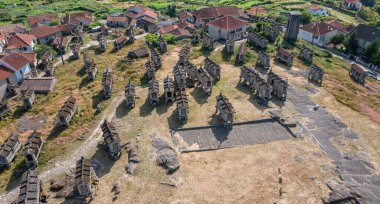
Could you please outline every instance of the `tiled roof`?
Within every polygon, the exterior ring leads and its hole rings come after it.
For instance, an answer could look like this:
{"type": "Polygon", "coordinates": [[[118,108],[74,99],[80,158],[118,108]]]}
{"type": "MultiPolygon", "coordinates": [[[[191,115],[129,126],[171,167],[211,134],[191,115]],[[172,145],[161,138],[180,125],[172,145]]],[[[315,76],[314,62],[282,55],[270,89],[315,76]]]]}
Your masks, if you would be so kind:
{"type": "Polygon", "coordinates": [[[136,17],[137,18],[139,18],[143,16],[147,16],[153,19],[157,19],[158,18],[158,14],[151,10],[146,10],[144,11],[143,11],[137,14],[136,17]]]}
{"type": "Polygon", "coordinates": [[[380,42],[380,29],[378,29],[374,27],[362,24],[360,24],[352,31],[355,32],[356,32],[358,40],[359,39],[360,39],[364,40],[368,42],[372,42],[377,38],[380,42]]]}
{"type": "Polygon", "coordinates": [[[41,22],[55,20],[59,20],[59,17],[57,13],[48,13],[44,14],[32,16],[28,16],[27,18],[27,21],[30,26],[32,26],[36,24],[41,22]]]}
{"type": "Polygon", "coordinates": [[[194,12],[194,16],[197,18],[203,19],[206,18],[216,18],[222,16],[234,16],[236,17],[243,16],[245,15],[243,9],[238,8],[234,6],[222,6],[220,7],[213,7],[203,8],[194,12]]]}
{"type": "Polygon", "coordinates": [[[313,11],[317,11],[323,9],[321,7],[315,4],[313,4],[308,8],[313,11]]]}
{"type": "Polygon", "coordinates": [[[28,62],[35,62],[37,58],[37,54],[34,52],[29,52],[25,53],[20,53],[30,61],[28,62]]]}
{"type": "Polygon", "coordinates": [[[0,33],[4,32],[4,33],[8,34],[9,33],[16,32],[20,30],[25,30],[26,28],[23,24],[17,23],[19,24],[11,24],[3,26],[0,26],[0,33]]]}
{"type": "Polygon", "coordinates": [[[240,28],[244,26],[247,26],[247,23],[244,21],[234,17],[230,16],[225,16],[223,17],[208,23],[207,25],[209,26],[211,25],[217,27],[222,28],[226,30],[234,30],[238,28],[240,28]]]}
{"type": "Polygon", "coordinates": [[[280,47],[279,49],[278,47],[278,52],[282,55],[288,57],[292,55],[292,53],[280,47]]]}
{"type": "Polygon", "coordinates": [[[319,22],[317,23],[311,23],[300,27],[300,29],[319,36],[322,35],[329,33],[338,29],[334,26],[331,25],[324,22],[319,22]]]}
{"type": "Polygon", "coordinates": [[[24,79],[23,83],[21,85],[20,89],[21,91],[30,89],[31,90],[38,92],[41,92],[52,91],[56,83],[56,81],[55,77],[42,77],[40,78],[30,78],[24,79]]]}
{"type": "Polygon", "coordinates": [[[184,22],[180,22],[176,24],[179,28],[188,28],[186,27],[190,28],[194,28],[195,30],[195,28],[194,24],[192,24],[188,22],[182,21],[184,22]]]}
{"type": "Polygon", "coordinates": [[[31,62],[29,59],[22,54],[17,52],[13,52],[0,59],[0,61],[1,61],[10,66],[14,69],[17,70],[21,69],[22,67],[31,62]]]}
{"type": "Polygon", "coordinates": [[[254,6],[248,10],[247,13],[253,15],[258,14],[262,14],[267,13],[267,10],[265,8],[258,6],[254,6]]]}
{"type": "Polygon", "coordinates": [[[181,19],[193,18],[193,14],[189,12],[185,11],[183,12],[182,12],[178,14],[177,15],[178,18],[181,19]]]}
{"type": "Polygon", "coordinates": [[[192,37],[191,33],[187,30],[182,28],[178,28],[173,30],[170,32],[170,33],[178,37],[183,36],[190,37],[188,38],[192,37]]]}
{"type": "Polygon", "coordinates": [[[107,22],[126,22],[126,19],[125,15],[121,14],[123,15],[108,15],[107,18],[107,22]]]}
{"type": "Polygon", "coordinates": [[[12,36],[11,36],[7,39],[8,43],[5,49],[14,49],[22,47],[31,46],[32,46],[33,42],[34,36],[29,34],[16,34],[12,36]]]}
{"type": "Polygon", "coordinates": [[[178,28],[178,26],[176,25],[169,25],[171,26],[166,26],[161,29],[160,29],[159,33],[161,34],[165,34],[173,30],[178,28]]]}
{"type": "Polygon", "coordinates": [[[0,81],[4,80],[14,73],[12,70],[10,70],[4,66],[2,65],[0,65],[0,81]]]}
{"type": "Polygon", "coordinates": [[[67,23],[69,24],[80,25],[80,22],[83,21],[90,21],[90,23],[93,19],[92,18],[92,14],[89,12],[83,12],[79,13],[75,13],[67,14],[63,19],[64,24],[67,23]]]}
{"type": "Polygon", "coordinates": [[[54,34],[62,31],[63,27],[61,26],[40,26],[38,27],[33,28],[28,32],[33,35],[37,38],[37,39],[47,37],[54,34]]]}

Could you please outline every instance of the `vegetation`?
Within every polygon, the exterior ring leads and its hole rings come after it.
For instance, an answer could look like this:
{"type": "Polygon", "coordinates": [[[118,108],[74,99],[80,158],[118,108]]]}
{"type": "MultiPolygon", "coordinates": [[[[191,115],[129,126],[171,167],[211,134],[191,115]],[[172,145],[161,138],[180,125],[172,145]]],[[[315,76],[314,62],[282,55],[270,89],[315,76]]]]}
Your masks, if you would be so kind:
{"type": "Polygon", "coordinates": [[[54,55],[57,54],[55,50],[50,46],[46,45],[36,45],[35,50],[35,51],[37,54],[37,58],[40,59],[41,59],[45,52],[49,51],[50,52],[54,55]]]}
{"type": "Polygon", "coordinates": [[[175,36],[172,34],[167,34],[163,36],[163,39],[169,44],[175,44],[176,42],[176,36],[175,36]]]}
{"type": "Polygon", "coordinates": [[[380,44],[378,40],[376,39],[375,41],[371,43],[365,51],[364,53],[368,60],[375,64],[380,65],[380,57],[379,59],[380,53],[380,44]]]}
{"type": "Polygon", "coordinates": [[[344,44],[345,47],[347,52],[350,53],[355,53],[357,49],[358,45],[357,43],[358,43],[356,39],[356,33],[354,33],[350,35],[345,39],[344,44]]]}
{"type": "Polygon", "coordinates": [[[300,20],[301,24],[309,24],[312,20],[313,17],[311,13],[309,12],[306,11],[302,12],[302,14],[300,20]]]}
{"type": "Polygon", "coordinates": [[[334,36],[333,36],[330,41],[334,46],[335,46],[344,42],[344,38],[345,38],[343,34],[338,34],[334,36]]]}
{"type": "Polygon", "coordinates": [[[146,41],[147,41],[151,44],[155,44],[157,43],[159,38],[158,34],[154,34],[150,33],[149,34],[145,36],[146,41]]]}

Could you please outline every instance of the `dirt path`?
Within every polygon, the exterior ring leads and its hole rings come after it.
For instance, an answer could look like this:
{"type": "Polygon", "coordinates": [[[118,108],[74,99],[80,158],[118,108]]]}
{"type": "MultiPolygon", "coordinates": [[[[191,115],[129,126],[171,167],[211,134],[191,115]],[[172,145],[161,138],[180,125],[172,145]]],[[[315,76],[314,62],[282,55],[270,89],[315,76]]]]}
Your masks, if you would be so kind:
{"type": "MultiPolygon", "coordinates": [[[[39,178],[44,181],[52,179],[58,176],[63,174],[68,171],[72,168],[74,168],[76,162],[81,156],[85,155],[95,148],[101,138],[100,130],[100,126],[105,119],[112,119],[115,115],[116,111],[116,107],[121,103],[124,98],[122,93],[118,93],[118,96],[112,99],[112,101],[108,107],[103,111],[101,119],[97,121],[96,127],[89,131],[90,133],[88,137],[84,143],[73,152],[69,154],[64,158],[56,159],[54,160],[58,160],[52,168],[41,173],[39,178]]],[[[11,203],[17,196],[19,192],[19,188],[16,188],[0,196],[0,203],[11,203]]]]}

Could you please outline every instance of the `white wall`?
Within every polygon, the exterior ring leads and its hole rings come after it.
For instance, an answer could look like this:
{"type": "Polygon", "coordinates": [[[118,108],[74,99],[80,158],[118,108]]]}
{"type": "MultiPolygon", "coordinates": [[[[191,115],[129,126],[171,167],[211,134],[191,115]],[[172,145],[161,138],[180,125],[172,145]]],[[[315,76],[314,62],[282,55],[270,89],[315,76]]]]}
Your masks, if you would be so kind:
{"type": "Polygon", "coordinates": [[[328,13],[327,9],[320,9],[316,11],[314,11],[309,8],[308,11],[309,12],[313,14],[314,15],[324,15],[324,16],[328,15],[328,13]]]}

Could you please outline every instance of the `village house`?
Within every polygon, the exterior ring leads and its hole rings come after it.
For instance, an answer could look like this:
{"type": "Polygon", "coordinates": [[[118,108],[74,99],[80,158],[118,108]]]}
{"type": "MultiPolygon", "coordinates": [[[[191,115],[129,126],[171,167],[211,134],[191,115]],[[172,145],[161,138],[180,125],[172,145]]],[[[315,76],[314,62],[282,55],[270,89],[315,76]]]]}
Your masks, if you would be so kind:
{"type": "Polygon", "coordinates": [[[89,12],[82,12],[80,13],[74,13],[66,14],[62,19],[61,23],[62,25],[67,24],[69,25],[71,30],[75,30],[78,26],[88,27],[89,24],[93,22],[93,17],[91,13],[89,12]]]}
{"type": "Polygon", "coordinates": [[[107,26],[112,27],[126,27],[127,25],[127,19],[125,15],[123,14],[112,14],[107,16],[107,26]]]}
{"type": "Polygon", "coordinates": [[[362,24],[360,24],[355,28],[354,28],[350,34],[356,33],[356,38],[358,47],[357,50],[358,53],[363,53],[368,46],[377,39],[379,43],[380,41],[380,29],[378,29],[374,27],[362,24]]]}
{"type": "Polygon", "coordinates": [[[19,135],[15,133],[11,133],[8,137],[2,144],[0,147],[0,167],[2,167],[9,168],[12,162],[15,158],[17,155],[17,154],[21,147],[21,144],[18,138],[20,136],[19,135]]]}
{"type": "Polygon", "coordinates": [[[169,33],[175,36],[176,36],[176,40],[188,39],[192,37],[191,32],[193,32],[195,29],[194,25],[187,22],[180,22],[173,25],[167,26],[164,27],[159,30],[159,34],[162,35],[169,34],[169,33]]]}
{"type": "Polygon", "coordinates": [[[19,23],[15,24],[7,24],[9,25],[0,26],[0,34],[7,35],[19,33],[21,34],[26,33],[26,28],[23,24],[19,23]]]}
{"type": "Polygon", "coordinates": [[[343,25],[339,20],[335,19],[328,21],[324,21],[328,24],[335,27],[339,30],[341,34],[346,35],[350,33],[356,26],[353,24],[348,25],[348,26],[343,25]]]}
{"type": "Polygon", "coordinates": [[[214,40],[225,39],[229,36],[232,35],[237,35],[241,34],[245,32],[248,26],[247,22],[244,21],[239,19],[232,16],[225,16],[213,21],[207,23],[208,29],[207,29],[209,34],[214,40]]]}
{"type": "Polygon", "coordinates": [[[166,19],[166,18],[162,19],[158,24],[160,26],[164,27],[173,25],[177,22],[176,21],[170,18],[166,19]]]}
{"type": "Polygon", "coordinates": [[[29,34],[34,35],[39,44],[49,44],[53,42],[56,37],[60,37],[62,36],[62,32],[67,32],[67,26],[61,25],[63,26],[40,26],[33,28],[29,31],[29,34]]]}
{"type": "Polygon", "coordinates": [[[350,77],[359,83],[364,84],[367,76],[367,70],[360,65],[355,63],[351,63],[351,65],[349,73],[350,77]]]}
{"type": "Polygon", "coordinates": [[[0,59],[0,79],[2,80],[6,80],[7,84],[10,85],[15,85],[22,81],[26,76],[30,75],[31,69],[31,65],[30,67],[31,60],[25,55],[21,53],[15,52],[13,52],[9,54],[0,59]]]}
{"type": "Polygon", "coordinates": [[[177,14],[177,16],[178,20],[181,21],[185,22],[194,23],[194,18],[193,14],[187,11],[183,11],[177,14]]]}
{"type": "Polygon", "coordinates": [[[56,13],[46,13],[44,14],[36,15],[27,17],[27,21],[28,25],[32,28],[39,26],[49,26],[53,24],[58,25],[60,20],[58,14],[56,13]]]}
{"type": "Polygon", "coordinates": [[[158,14],[153,10],[147,7],[143,6],[139,4],[137,4],[127,9],[126,17],[129,19],[129,24],[132,24],[133,21],[136,22],[136,25],[145,29],[146,31],[148,27],[148,26],[152,24],[155,24],[156,20],[158,20],[158,14]]]}
{"type": "Polygon", "coordinates": [[[238,8],[234,6],[222,6],[220,7],[209,7],[203,8],[194,12],[193,15],[195,19],[195,24],[197,28],[202,27],[204,27],[206,24],[219,18],[229,16],[237,18],[244,17],[246,16],[243,9],[238,8]]]}
{"type": "Polygon", "coordinates": [[[359,0],[343,0],[342,5],[345,8],[350,10],[354,10],[357,11],[361,9],[362,5],[361,1],[359,0]]]}
{"type": "Polygon", "coordinates": [[[299,29],[298,38],[302,39],[308,42],[316,44],[320,46],[322,46],[329,43],[332,37],[336,35],[339,31],[336,27],[324,22],[318,22],[316,23],[312,23],[305,25],[299,27],[299,29]]]}
{"type": "Polygon", "coordinates": [[[33,36],[35,35],[25,34],[14,34],[16,35],[12,35],[6,38],[6,45],[3,49],[3,51],[7,53],[16,52],[33,52],[36,41],[36,38],[33,36]]]}
{"type": "Polygon", "coordinates": [[[259,16],[268,14],[268,12],[265,8],[258,6],[254,6],[250,8],[247,12],[248,15],[251,16],[259,16]]]}
{"type": "Polygon", "coordinates": [[[328,15],[328,10],[325,8],[319,6],[315,4],[313,4],[309,7],[308,7],[307,11],[314,15],[320,15],[324,16],[328,15]]]}

